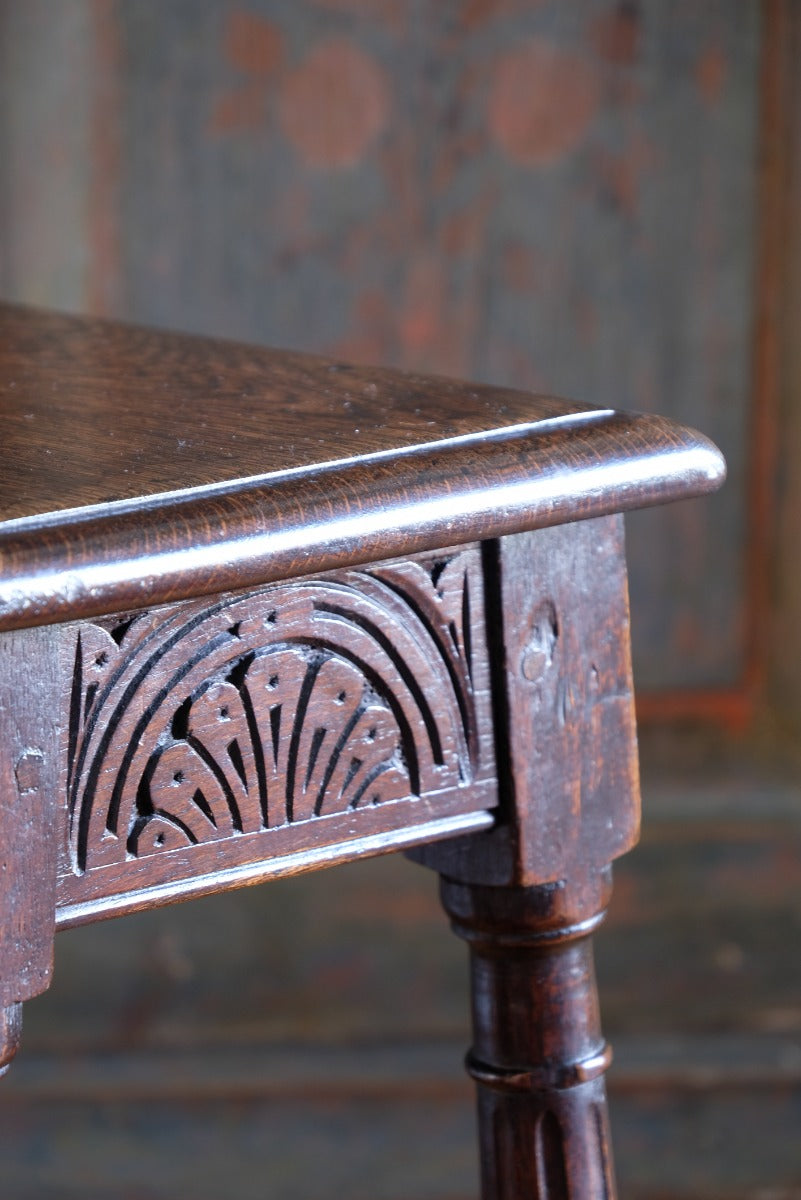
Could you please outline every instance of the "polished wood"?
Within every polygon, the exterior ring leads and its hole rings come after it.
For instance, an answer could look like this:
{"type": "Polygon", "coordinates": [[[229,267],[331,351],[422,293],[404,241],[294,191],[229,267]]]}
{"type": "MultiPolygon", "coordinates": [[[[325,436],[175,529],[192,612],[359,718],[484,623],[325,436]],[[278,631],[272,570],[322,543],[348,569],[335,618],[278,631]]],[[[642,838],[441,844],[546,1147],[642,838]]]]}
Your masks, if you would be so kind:
{"type": "MultiPolygon", "coordinates": [[[[57,697],[63,693],[56,630],[41,628],[9,633],[0,637],[0,915],[0,1010],[41,993],[49,985],[53,963],[53,936],[57,861],[54,853],[61,827],[58,742],[59,736],[57,697]]],[[[8,1025],[7,1034],[13,1043],[18,1039],[18,1017],[8,1025]]]]}
{"type": "Polygon", "coordinates": [[[59,790],[67,805],[70,836],[61,844],[57,906],[60,926],[230,885],[483,828],[497,802],[480,547],[279,585],[259,591],[169,607],[125,619],[63,627],[61,652],[73,661],[71,688],[63,694],[62,727],[69,731],[59,790]]]}
{"type": "Polygon", "coordinates": [[[622,517],[613,516],[501,539],[485,547],[490,628],[492,634],[500,799],[499,821],[486,837],[455,840],[442,847],[420,848],[415,857],[447,875],[480,884],[529,886],[564,878],[576,880],[601,869],[635,843],[639,830],[639,782],[622,517]]]}
{"type": "Polygon", "coordinates": [[[0,580],[0,630],[179,600],[588,517],[715,490],[725,470],[720,454],[706,439],[656,417],[626,415],[508,391],[338,364],[73,318],[53,318],[6,308],[0,327],[0,413],[5,433],[6,460],[0,497],[0,547],[6,567],[0,580]]]}
{"type": "MultiPolygon", "coordinates": [[[[503,388],[370,367],[358,367],[321,358],[0,304],[0,398],[6,456],[0,488],[0,522],[41,519],[44,515],[135,501],[140,514],[157,496],[213,493],[236,482],[272,483],[290,473],[308,474],[334,464],[351,466],[355,484],[389,456],[392,463],[429,448],[424,464],[435,468],[435,452],[457,451],[448,463],[457,470],[480,465],[475,450],[488,453],[493,437],[539,436],[539,442],[514,442],[519,454],[540,447],[539,475],[565,447],[563,465],[582,466],[583,441],[611,453],[613,442],[622,461],[642,456],[653,460],[653,470],[624,480],[614,478],[609,461],[603,478],[595,481],[611,496],[638,485],[641,502],[671,498],[671,491],[704,486],[722,467],[720,456],[708,441],[656,416],[624,419],[607,409],[503,388]],[[590,431],[571,440],[573,428],[590,431]]],[[[589,503],[578,479],[571,504],[589,503]]],[[[334,491],[331,516],[340,514],[346,502],[334,491]]],[[[411,493],[409,504],[430,499],[411,493]]]]}
{"type": "Polygon", "coordinates": [[[48,986],[55,928],[403,847],[442,874],[444,905],[472,948],[475,1043],[469,1066],[479,1085],[484,1198],[613,1196],[601,1073],[609,1059],[601,1040],[589,939],[607,900],[609,863],[637,840],[639,799],[621,510],[708,491],[723,481],[723,459],[704,438],[671,423],[458,383],[348,367],[284,354],[6,308],[0,384],[10,448],[0,498],[0,761],[2,765],[2,1068],[19,1042],[20,1003],[48,986]]]}
{"type": "Polygon", "coordinates": [[[504,888],[467,885],[442,878],[442,899],[456,933],[470,945],[474,1042],[467,1059],[468,1071],[477,1083],[483,1200],[515,1200],[526,1195],[539,1200],[579,1197],[607,1200],[615,1194],[603,1075],[612,1057],[601,1033],[590,936],[603,918],[610,889],[609,869],[597,877],[582,880],[575,893],[569,880],[532,888],[504,888]]]}
{"type": "Polygon", "coordinates": [[[634,844],[639,832],[640,806],[622,518],[614,516],[505,538],[487,552],[492,564],[496,724],[498,741],[499,821],[491,832],[417,849],[412,855],[442,873],[442,900],[457,933],[470,944],[474,1042],[467,1065],[477,1085],[484,1200],[509,1200],[527,1194],[545,1200],[591,1197],[605,1200],[615,1194],[603,1075],[611,1057],[601,1034],[590,937],[604,915],[611,887],[610,863],[634,844]]]}

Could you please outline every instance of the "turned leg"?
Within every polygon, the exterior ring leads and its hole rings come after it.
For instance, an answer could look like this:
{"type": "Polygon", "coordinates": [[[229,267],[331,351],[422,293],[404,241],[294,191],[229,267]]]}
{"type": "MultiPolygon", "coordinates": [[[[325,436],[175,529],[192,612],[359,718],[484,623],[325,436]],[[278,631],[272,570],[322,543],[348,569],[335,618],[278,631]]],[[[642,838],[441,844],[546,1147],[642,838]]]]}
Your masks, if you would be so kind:
{"type": "Polygon", "coordinates": [[[612,1200],[615,1194],[603,1074],[612,1056],[601,1032],[590,935],[603,918],[608,889],[608,872],[600,883],[595,904],[572,905],[563,884],[505,888],[468,885],[442,878],[441,896],[456,933],[470,945],[474,1043],[467,1059],[468,1070],[477,1084],[483,1200],[612,1200]]]}
{"type": "Polygon", "coordinates": [[[414,850],[413,857],[441,874],[443,902],[457,932],[470,943],[474,1042],[467,1066],[478,1084],[483,1200],[611,1200],[615,1196],[603,1077],[610,1055],[601,1034],[590,935],[602,920],[610,889],[610,863],[636,843],[639,827],[639,786],[628,630],[628,612],[622,520],[611,517],[507,537],[485,547],[485,576],[491,651],[499,801],[496,827],[487,833],[414,850]]]}

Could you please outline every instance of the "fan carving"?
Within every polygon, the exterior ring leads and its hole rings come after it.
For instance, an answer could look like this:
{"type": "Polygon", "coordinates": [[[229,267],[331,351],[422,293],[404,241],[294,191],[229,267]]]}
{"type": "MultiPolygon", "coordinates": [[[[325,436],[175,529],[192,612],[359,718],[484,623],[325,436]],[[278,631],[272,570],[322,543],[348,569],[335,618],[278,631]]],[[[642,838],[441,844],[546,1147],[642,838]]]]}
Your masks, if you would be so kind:
{"type": "Polygon", "coordinates": [[[72,866],[77,872],[285,825],[318,819],[469,785],[479,766],[473,658],[481,584],[473,554],[464,550],[448,561],[404,563],[272,587],[259,592],[81,625],[76,638],[67,753],[67,784],[70,801],[72,866]]]}

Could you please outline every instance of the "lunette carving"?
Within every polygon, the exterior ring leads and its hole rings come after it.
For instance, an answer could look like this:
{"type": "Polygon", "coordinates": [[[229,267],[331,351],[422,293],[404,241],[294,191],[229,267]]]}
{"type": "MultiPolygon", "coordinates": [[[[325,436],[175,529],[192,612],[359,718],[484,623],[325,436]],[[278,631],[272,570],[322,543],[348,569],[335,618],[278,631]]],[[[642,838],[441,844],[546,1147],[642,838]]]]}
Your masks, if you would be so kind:
{"type": "Polygon", "coordinates": [[[67,751],[72,868],[78,872],[131,859],[469,785],[475,777],[480,757],[473,672],[480,582],[476,556],[464,550],[447,559],[391,564],[271,587],[257,593],[171,607],[79,626],[76,639],[67,751]]]}

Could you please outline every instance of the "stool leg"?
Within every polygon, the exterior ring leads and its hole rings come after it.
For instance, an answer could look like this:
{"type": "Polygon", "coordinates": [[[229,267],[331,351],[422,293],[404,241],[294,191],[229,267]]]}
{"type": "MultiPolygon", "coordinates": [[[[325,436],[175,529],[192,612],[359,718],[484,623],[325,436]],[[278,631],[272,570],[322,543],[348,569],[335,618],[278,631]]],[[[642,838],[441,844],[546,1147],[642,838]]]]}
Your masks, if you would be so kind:
{"type": "Polygon", "coordinates": [[[510,888],[468,885],[442,878],[442,901],[456,931],[470,945],[474,1043],[467,1060],[468,1070],[477,1083],[483,1200],[613,1200],[615,1193],[603,1074],[612,1056],[602,1037],[594,973],[591,934],[604,917],[604,906],[570,905],[564,884],[510,888]]]}
{"type": "Polygon", "coordinates": [[[65,688],[62,676],[61,629],[49,626],[0,634],[0,915],[0,1074],[5,1073],[17,1049],[21,1035],[22,1002],[46,991],[52,976],[59,836],[67,824],[66,790],[60,777],[60,745],[59,704],[65,688]]]}
{"type": "Polygon", "coordinates": [[[443,902],[457,932],[471,944],[474,1046],[467,1064],[478,1085],[484,1200],[613,1200],[615,1193],[603,1079],[609,1056],[601,1034],[590,935],[602,918],[611,888],[610,863],[637,843],[639,824],[639,786],[628,630],[628,611],[622,518],[609,517],[520,534],[485,545],[484,557],[499,800],[497,826],[486,833],[414,850],[413,857],[441,874],[443,902]]]}

